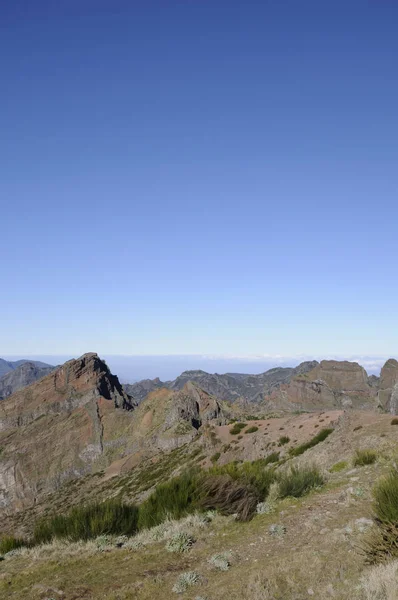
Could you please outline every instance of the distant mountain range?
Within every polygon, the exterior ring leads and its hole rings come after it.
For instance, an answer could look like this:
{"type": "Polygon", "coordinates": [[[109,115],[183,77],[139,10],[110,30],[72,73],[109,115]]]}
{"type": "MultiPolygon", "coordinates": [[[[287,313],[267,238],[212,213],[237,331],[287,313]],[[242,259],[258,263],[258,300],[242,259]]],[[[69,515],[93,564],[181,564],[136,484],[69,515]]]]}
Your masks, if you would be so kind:
{"type": "Polygon", "coordinates": [[[141,402],[151,391],[163,387],[173,390],[181,390],[189,382],[194,382],[202,389],[208,393],[228,402],[234,402],[240,399],[250,402],[261,402],[265,396],[271,393],[282,385],[290,383],[293,377],[307,373],[320,364],[316,361],[306,361],[294,368],[284,367],[276,367],[258,375],[237,373],[211,374],[201,370],[193,370],[185,371],[174,380],[163,382],[158,378],[152,380],[148,379],[131,384],[125,384],[124,387],[129,395],[133,396],[137,402],[141,402]]]}
{"type": "Polygon", "coordinates": [[[47,375],[57,367],[39,361],[20,360],[13,362],[7,361],[3,359],[0,359],[0,400],[6,398],[21,389],[31,384],[47,375]]]}

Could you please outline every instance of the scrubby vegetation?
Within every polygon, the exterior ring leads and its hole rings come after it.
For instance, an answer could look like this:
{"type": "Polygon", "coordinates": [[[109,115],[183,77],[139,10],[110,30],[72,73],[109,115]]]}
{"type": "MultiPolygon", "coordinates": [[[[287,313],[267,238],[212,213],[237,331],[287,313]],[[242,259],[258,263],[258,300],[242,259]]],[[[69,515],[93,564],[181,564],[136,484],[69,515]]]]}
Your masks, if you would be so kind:
{"type": "Polygon", "coordinates": [[[307,450],[315,446],[325,440],[334,430],[331,428],[324,428],[315,436],[308,442],[291,449],[289,452],[291,456],[298,456],[302,454],[307,450]]]}
{"type": "Polygon", "coordinates": [[[313,466],[314,467],[305,467],[301,468],[297,467],[291,467],[291,469],[282,475],[279,480],[279,494],[281,498],[290,497],[300,497],[306,494],[312,489],[322,486],[325,481],[323,476],[317,467],[313,466]]]}
{"type": "Polygon", "coordinates": [[[222,453],[218,452],[214,454],[210,459],[212,463],[216,463],[219,459],[221,455],[221,454],[222,453]]]}
{"type": "Polygon", "coordinates": [[[285,435],[280,437],[278,442],[278,446],[282,446],[288,443],[289,443],[290,439],[288,436],[285,435]]]}
{"type": "Polygon", "coordinates": [[[273,452],[263,459],[262,459],[264,466],[265,466],[272,463],[276,463],[279,461],[280,453],[278,452],[273,452]]]}
{"type": "Polygon", "coordinates": [[[340,472],[346,468],[347,468],[348,464],[346,460],[345,462],[344,460],[336,463],[329,469],[331,473],[336,473],[340,472]]]}
{"type": "Polygon", "coordinates": [[[225,553],[216,554],[211,557],[208,562],[211,566],[217,570],[222,571],[228,571],[231,565],[231,552],[223,552],[225,553]]]}
{"type": "Polygon", "coordinates": [[[396,417],[391,420],[391,425],[398,425],[398,418],[396,417]]]}
{"type": "Polygon", "coordinates": [[[247,424],[238,422],[239,423],[234,423],[234,424],[229,431],[231,435],[236,435],[240,434],[242,430],[246,427],[247,424]]]}
{"type": "Polygon", "coordinates": [[[243,433],[248,434],[253,433],[257,431],[258,431],[258,427],[256,426],[252,426],[250,427],[243,433]]]}
{"type": "Polygon", "coordinates": [[[13,550],[15,550],[21,547],[26,546],[26,541],[22,539],[11,536],[5,536],[0,539],[0,555],[3,555],[13,550]]]}
{"type": "Polygon", "coordinates": [[[392,557],[398,558],[398,472],[394,470],[387,476],[377,483],[373,491],[374,501],[373,505],[374,515],[374,519],[377,526],[371,530],[364,543],[364,548],[368,563],[372,564],[384,561],[392,557]]]}
{"type": "Polygon", "coordinates": [[[375,451],[368,449],[363,450],[357,450],[353,460],[353,466],[363,466],[372,464],[376,462],[377,458],[377,454],[375,451]]]}
{"type": "Polygon", "coordinates": [[[178,519],[197,509],[199,497],[198,490],[199,475],[198,471],[194,470],[184,474],[165,483],[158,485],[153,493],[139,506],[138,529],[149,528],[159,524],[168,517],[178,519]]]}
{"type": "Polygon", "coordinates": [[[66,538],[73,541],[91,539],[105,534],[126,535],[133,535],[138,530],[138,506],[124,504],[116,500],[109,500],[105,502],[74,508],[66,515],[57,515],[48,519],[40,520],[36,525],[33,538],[35,544],[47,542],[54,538],[66,538]]]}
{"type": "Polygon", "coordinates": [[[176,593],[184,593],[190,587],[191,587],[199,582],[199,575],[195,572],[191,571],[180,574],[177,580],[172,589],[176,593]]]}
{"type": "Polygon", "coordinates": [[[398,523],[398,472],[394,470],[377,484],[373,490],[374,500],[374,509],[376,517],[380,522],[393,523],[398,523]]]}

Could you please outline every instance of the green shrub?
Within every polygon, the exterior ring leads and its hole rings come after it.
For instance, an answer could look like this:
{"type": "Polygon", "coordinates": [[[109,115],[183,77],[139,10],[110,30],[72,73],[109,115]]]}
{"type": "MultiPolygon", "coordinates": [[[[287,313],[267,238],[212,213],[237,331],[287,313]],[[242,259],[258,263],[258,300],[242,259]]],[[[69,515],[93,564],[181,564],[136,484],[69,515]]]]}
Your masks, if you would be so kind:
{"type": "Polygon", "coordinates": [[[250,427],[243,433],[248,434],[253,433],[257,431],[258,431],[258,427],[256,426],[252,426],[250,427]]]}
{"type": "MultiPolygon", "coordinates": [[[[257,461],[239,463],[235,461],[222,466],[216,466],[208,471],[209,475],[228,475],[233,479],[240,482],[244,485],[253,487],[257,490],[261,501],[267,497],[271,485],[277,478],[276,471],[272,468],[266,468],[270,461],[268,456],[267,458],[256,460],[257,461]]],[[[273,460],[278,453],[273,453],[271,456],[273,460]]]]}
{"type": "Polygon", "coordinates": [[[220,452],[218,452],[214,454],[210,459],[212,463],[216,463],[220,457],[221,456],[220,452]]]}
{"type": "Polygon", "coordinates": [[[364,427],[361,425],[356,426],[353,430],[355,432],[362,429],[364,427]]]}
{"type": "Polygon", "coordinates": [[[247,424],[245,423],[235,423],[228,432],[232,435],[236,435],[240,434],[242,430],[246,427],[247,424]]]}
{"type": "Polygon", "coordinates": [[[377,458],[377,454],[375,451],[368,449],[363,450],[357,450],[353,460],[353,466],[363,466],[372,464],[376,462],[377,458]]]}
{"type": "Polygon", "coordinates": [[[180,476],[173,479],[166,483],[158,485],[155,490],[139,507],[138,528],[140,529],[149,528],[158,525],[168,517],[179,519],[194,511],[197,507],[198,493],[198,484],[199,476],[197,471],[192,471],[189,473],[184,473],[180,476]]]}
{"type": "Polygon", "coordinates": [[[203,454],[199,456],[198,456],[195,461],[197,463],[199,463],[206,459],[208,457],[204,454],[203,454]]]}
{"type": "Polygon", "coordinates": [[[278,446],[282,446],[290,442],[290,438],[289,437],[284,435],[279,438],[278,446]]]}
{"type": "Polygon", "coordinates": [[[398,425],[398,418],[393,418],[391,421],[391,425],[398,425]]]}
{"type": "Polygon", "coordinates": [[[279,462],[280,453],[278,452],[273,452],[263,459],[262,459],[264,467],[265,466],[269,464],[279,462]]]}
{"type": "Polygon", "coordinates": [[[13,550],[15,550],[21,547],[30,545],[24,540],[20,538],[16,538],[12,536],[4,536],[0,538],[0,555],[3,555],[13,550]]]}
{"type": "Polygon", "coordinates": [[[123,504],[116,500],[109,500],[105,502],[73,508],[67,515],[58,515],[38,521],[34,529],[34,544],[47,542],[54,538],[67,538],[74,541],[95,538],[101,535],[132,535],[137,531],[138,517],[138,508],[133,505],[123,504]]]}
{"type": "Polygon", "coordinates": [[[379,481],[374,488],[373,492],[374,500],[374,504],[373,506],[376,517],[382,522],[391,523],[396,523],[398,526],[398,473],[394,471],[387,476],[379,481]]]}
{"type": "Polygon", "coordinates": [[[313,447],[319,443],[325,440],[334,430],[330,428],[323,429],[315,436],[308,442],[296,447],[289,450],[290,456],[298,456],[302,454],[307,450],[313,447]]]}
{"type": "Polygon", "coordinates": [[[322,486],[325,480],[318,468],[314,467],[291,467],[290,471],[283,474],[279,480],[279,496],[283,498],[291,496],[296,498],[304,495],[314,488],[322,486]]]}
{"type": "Polygon", "coordinates": [[[340,472],[345,469],[348,465],[347,461],[340,461],[336,463],[329,469],[331,473],[336,473],[340,472]]]}
{"type": "Polygon", "coordinates": [[[372,527],[363,541],[363,549],[366,556],[366,562],[373,564],[394,558],[398,558],[398,471],[392,471],[391,473],[379,481],[375,486],[373,490],[373,496],[374,500],[373,504],[375,527],[372,527]]]}

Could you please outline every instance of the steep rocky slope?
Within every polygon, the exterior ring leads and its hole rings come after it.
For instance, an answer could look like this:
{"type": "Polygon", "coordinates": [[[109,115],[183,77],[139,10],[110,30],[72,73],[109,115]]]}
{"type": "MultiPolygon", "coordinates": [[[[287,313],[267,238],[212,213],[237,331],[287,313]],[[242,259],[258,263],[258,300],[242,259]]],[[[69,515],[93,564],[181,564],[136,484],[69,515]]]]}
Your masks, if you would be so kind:
{"type": "Polygon", "coordinates": [[[0,400],[1,400],[11,395],[17,391],[29,385],[51,373],[56,367],[49,366],[43,367],[38,366],[38,363],[28,361],[23,363],[0,378],[0,400]]]}
{"type": "Polygon", "coordinates": [[[69,480],[104,470],[112,474],[131,468],[157,453],[176,448],[194,439],[202,425],[210,421],[225,423],[227,413],[218,400],[190,382],[180,392],[164,389],[154,392],[137,408],[135,402],[124,390],[115,376],[111,374],[106,364],[95,354],[86,354],[79,359],[70,361],[42,379],[2,401],[0,407],[0,509],[9,511],[30,506],[46,493],[52,492],[69,480]]]}
{"type": "Polygon", "coordinates": [[[382,410],[387,411],[393,414],[397,414],[398,410],[398,361],[394,359],[389,359],[383,367],[381,371],[378,395],[378,405],[382,410]]]}
{"type": "Polygon", "coordinates": [[[37,382],[17,392],[0,403],[0,446],[2,450],[0,457],[0,508],[14,508],[26,506],[34,502],[40,494],[57,488],[63,481],[92,471],[109,462],[108,448],[112,446],[115,435],[121,437],[118,431],[119,421],[124,420],[134,406],[132,399],[125,393],[117,379],[112,375],[104,362],[95,354],[87,354],[77,360],[72,360],[37,382]]]}
{"type": "MultiPolygon", "coordinates": [[[[318,364],[310,371],[294,376],[288,385],[283,384],[264,398],[265,407],[269,410],[275,409],[294,410],[315,410],[337,408],[348,408],[375,409],[378,386],[374,385],[374,380],[369,378],[364,368],[357,363],[345,361],[332,361],[326,360],[318,364]]],[[[382,380],[380,386],[385,385],[382,380]]]]}

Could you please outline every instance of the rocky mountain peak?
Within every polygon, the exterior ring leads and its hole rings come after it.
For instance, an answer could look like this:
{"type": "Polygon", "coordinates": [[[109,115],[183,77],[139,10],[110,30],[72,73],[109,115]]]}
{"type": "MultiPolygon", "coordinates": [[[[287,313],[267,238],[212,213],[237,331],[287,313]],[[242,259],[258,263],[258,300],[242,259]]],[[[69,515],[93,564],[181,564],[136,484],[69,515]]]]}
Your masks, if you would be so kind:
{"type": "Polygon", "coordinates": [[[113,402],[115,407],[130,410],[134,408],[135,402],[124,390],[117,377],[112,374],[104,361],[96,353],[88,353],[77,359],[73,359],[69,361],[38,381],[16,392],[1,402],[2,412],[0,420],[0,430],[28,424],[43,415],[64,413],[68,413],[77,408],[82,407],[94,400],[101,398],[113,402]]]}
{"type": "Polygon", "coordinates": [[[73,359],[67,362],[55,372],[55,389],[68,389],[71,391],[90,389],[94,387],[98,395],[108,400],[112,400],[115,406],[123,409],[130,410],[134,408],[134,401],[125,391],[116,376],[111,373],[105,361],[100,358],[97,353],[87,353],[77,359],[73,359]]]}

